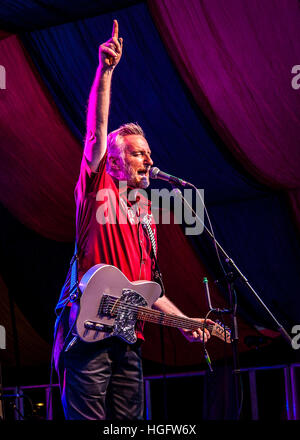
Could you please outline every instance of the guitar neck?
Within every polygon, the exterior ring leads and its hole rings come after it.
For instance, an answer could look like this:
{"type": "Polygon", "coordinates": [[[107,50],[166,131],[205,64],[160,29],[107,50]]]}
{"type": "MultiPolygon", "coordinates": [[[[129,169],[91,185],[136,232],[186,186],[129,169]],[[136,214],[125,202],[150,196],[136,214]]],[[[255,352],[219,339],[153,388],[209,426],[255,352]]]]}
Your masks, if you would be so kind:
{"type": "MultiPolygon", "coordinates": [[[[166,313],[156,310],[150,309],[146,307],[138,306],[137,309],[137,319],[149,322],[156,323],[161,325],[174,327],[177,328],[183,328],[187,329],[192,330],[199,328],[203,330],[204,324],[194,319],[188,318],[166,313]]],[[[214,326],[208,323],[205,327],[210,331],[211,331],[214,326]]]]}
{"type": "MultiPolygon", "coordinates": [[[[230,331],[217,323],[212,324],[198,321],[198,320],[181,316],[165,313],[145,306],[141,306],[133,304],[127,304],[125,308],[135,313],[136,319],[144,321],[177,328],[192,330],[199,328],[203,331],[204,326],[210,333],[228,343],[230,343],[230,331]]],[[[106,306],[109,310],[109,314],[112,316],[116,316],[119,310],[124,309],[124,305],[119,298],[109,298],[106,306]]]]}

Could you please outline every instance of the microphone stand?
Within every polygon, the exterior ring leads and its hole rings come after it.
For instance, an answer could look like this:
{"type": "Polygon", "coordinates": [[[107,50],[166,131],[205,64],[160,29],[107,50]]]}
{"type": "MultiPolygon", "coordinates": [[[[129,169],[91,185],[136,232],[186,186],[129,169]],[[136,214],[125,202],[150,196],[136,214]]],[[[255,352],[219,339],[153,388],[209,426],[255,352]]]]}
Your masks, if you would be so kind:
{"type": "MultiPolygon", "coordinates": [[[[236,310],[237,312],[236,292],[234,286],[234,284],[237,279],[241,279],[245,285],[268,314],[274,322],[278,331],[290,346],[292,346],[292,340],[288,333],[275,317],[251,285],[248,280],[235,263],[216,239],[209,229],[205,226],[204,221],[201,220],[192,207],[183,196],[181,190],[176,185],[172,184],[175,194],[181,197],[182,200],[188,207],[195,216],[199,222],[203,225],[204,229],[213,241],[215,245],[222,254],[230,270],[225,275],[224,279],[226,280],[229,293],[229,297],[230,309],[216,309],[212,308],[209,295],[207,298],[209,307],[212,312],[221,313],[230,313],[232,318],[232,327],[231,331],[232,337],[231,343],[233,356],[233,368],[235,392],[235,404],[236,410],[238,410],[239,400],[240,364],[239,366],[238,343],[238,328],[236,310]]],[[[198,194],[197,188],[193,185],[187,182],[184,182],[184,186],[189,186],[194,188],[198,194]]],[[[203,206],[205,202],[202,200],[203,206]]],[[[208,289],[207,287],[206,293],[208,293],[208,289]]]]}

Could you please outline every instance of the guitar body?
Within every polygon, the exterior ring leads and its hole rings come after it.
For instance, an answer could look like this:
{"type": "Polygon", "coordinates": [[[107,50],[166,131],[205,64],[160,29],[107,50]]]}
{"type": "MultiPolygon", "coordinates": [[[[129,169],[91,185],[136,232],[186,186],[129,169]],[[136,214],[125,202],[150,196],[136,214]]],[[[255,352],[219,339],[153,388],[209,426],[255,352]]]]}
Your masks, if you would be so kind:
{"type": "MultiPolygon", "coordinates": [[[[195,330],[200,327],[203,331],[204,323],[199,320],[162,312],[151,308],[153,304],[159,297],[162,289],[158,283],[151,281],[140,281],[130,282],[124,274],[116,267],[104,264],[98,264],[89,269],[83,276],[79,285],[81,293],[80,301],[76,300],[72,305],[70,317],[76,320],[76,332],[80,339],[86,342],[97,342],[109,337],[116,336],[131,344],[136,342],[135,326],[137,319],[141,320],[174,327],[195,330]]],[[[213,323],[206,326],[211,335],[218,337],[228,343],[230,342],[230,331],[218,323],[213,323]]]]}
{"type": "MultiPolygon", "coordinates": [[[[117,268],[113,266],[104,264],[99,264],[94,266],[85,273],[81,280],[79,287],[82,294],[80,300],[76,323],[76,331],[81,340],[88,342],[96,342],[112,336],[117,336],[129,343],[133,343],[136,341],[135,328],[137,317],[137,307],[142,306],[151,308],[153,304],[159,297],[161,293],[161,288],[158,283],[150,281],[140,281],[130,282],[124,274],[117,268]]],[[[78,307],[76,303],[72,307],[78,307]]]]}

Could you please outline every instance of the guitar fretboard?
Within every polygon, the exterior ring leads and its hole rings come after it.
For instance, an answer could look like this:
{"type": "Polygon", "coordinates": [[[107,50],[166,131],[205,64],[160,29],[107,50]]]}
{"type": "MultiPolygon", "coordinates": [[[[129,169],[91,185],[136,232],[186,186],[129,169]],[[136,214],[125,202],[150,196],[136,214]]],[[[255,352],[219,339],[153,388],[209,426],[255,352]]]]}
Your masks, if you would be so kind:
{"type": "MultiPolygon", "coordinates": [[[[191,330],[199,328],[204,329],[204,323],[198,321],[198,320],[181,316],[170,314],[165,313],[157,310],[146,307],[131,304],[123,303],[120,299],[116,299],[112,297],[109,297],[105,304],[106,313],[110,314],[111,316],[115,316],[119,310],[129,310],[135,313],[137,319],[145,321],[178,328],[183,328],[191,330]]],[[[205,327],[211,332],[215,326],[211,324],[206,324],[205,327]]]]}

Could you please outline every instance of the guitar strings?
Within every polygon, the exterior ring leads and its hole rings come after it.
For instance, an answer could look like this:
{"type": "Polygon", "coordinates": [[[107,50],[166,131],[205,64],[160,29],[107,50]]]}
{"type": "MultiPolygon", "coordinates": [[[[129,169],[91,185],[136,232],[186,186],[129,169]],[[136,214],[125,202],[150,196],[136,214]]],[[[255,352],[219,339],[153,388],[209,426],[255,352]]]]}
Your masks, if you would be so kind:
{"type": "MultiPolygon", "coordinates": [[[[151,322],[157,322],[158,317],[160,321],[165,319],[169,321],[171,326],[175,322],[179,323],[180,322],[185,324],[191,329],[201,327],[203,328],[203,324],[199,322],[191,322],[192,320],[191,318],[179,317],[175,315],[173,316],[169,316],[162,312],[154,310],[155,309],[150,310],[141,306],[137,306],[129,304],[124,304],[120,304],[116,309],[117,310],[123,307],[125,310],[128,309],[132,311],[140,312],[142,314],[147,315],[147,320],[153,318],[151,322]]],[[[109,301],[109,306],[113,306],[115,302],[113,299],[109,301]]],[[[211,329],[215,326],[210,324],[208,325],[211,329]]]]}
{"type": "MultiPolygon", "coordinates": [[[[174,315],[174,316],[167,315],[163,312],[157,311],[153,309],[150,310],[143,306],[137,306],[129,304],[119,303],[116,307],[117,300],[111,298],[105,303],[110,307],[114,308],[115,312],[122,308],[140,313],[142,315],[146,315],[147,319],[144,319],[150,322],[155,322],[162,321],[163,324],[171,326],[178,326],[182,328],[186,328],[192,330],[200,327],[202,330],[204,327],[204,324],[195,320],[194,322],[192,318],[187,318],[174,315]]],[[[215,325],[209,324],[205,326],[206,330],[207,329],[211,332],[215,325]]],[[[143,320],[143,316],[139,319],[143,320]]]]}
{"type": "MultiPolygon", "coordinates": [[[[230,331],[219,326],[217,328],[215,324],[211,324],[205,325],[199,321],[195,321],[191,318],[179,317],[175,315],[169,315],[162,312],[147,308],[143,306],[137,306],[129,304],[123,303],[119,303],[118,307],[116,307],[117,310],[120,309],[135,311],[135,312],[147,315],[147,318],[137,316],[137,320],[138,319],[144,320],[148,322],[160,323],[164,325],[174,327],[185,328],[191,330],[195,330],[198,328],[204,329],[204,326],[211,334],[215,327],[216,329],[214,335],[220,338],[225,341],[230,340],[230,331]]],[[[110,306],[114,306],[117,300],[110,297],[106,304],[110,306]]]]}

